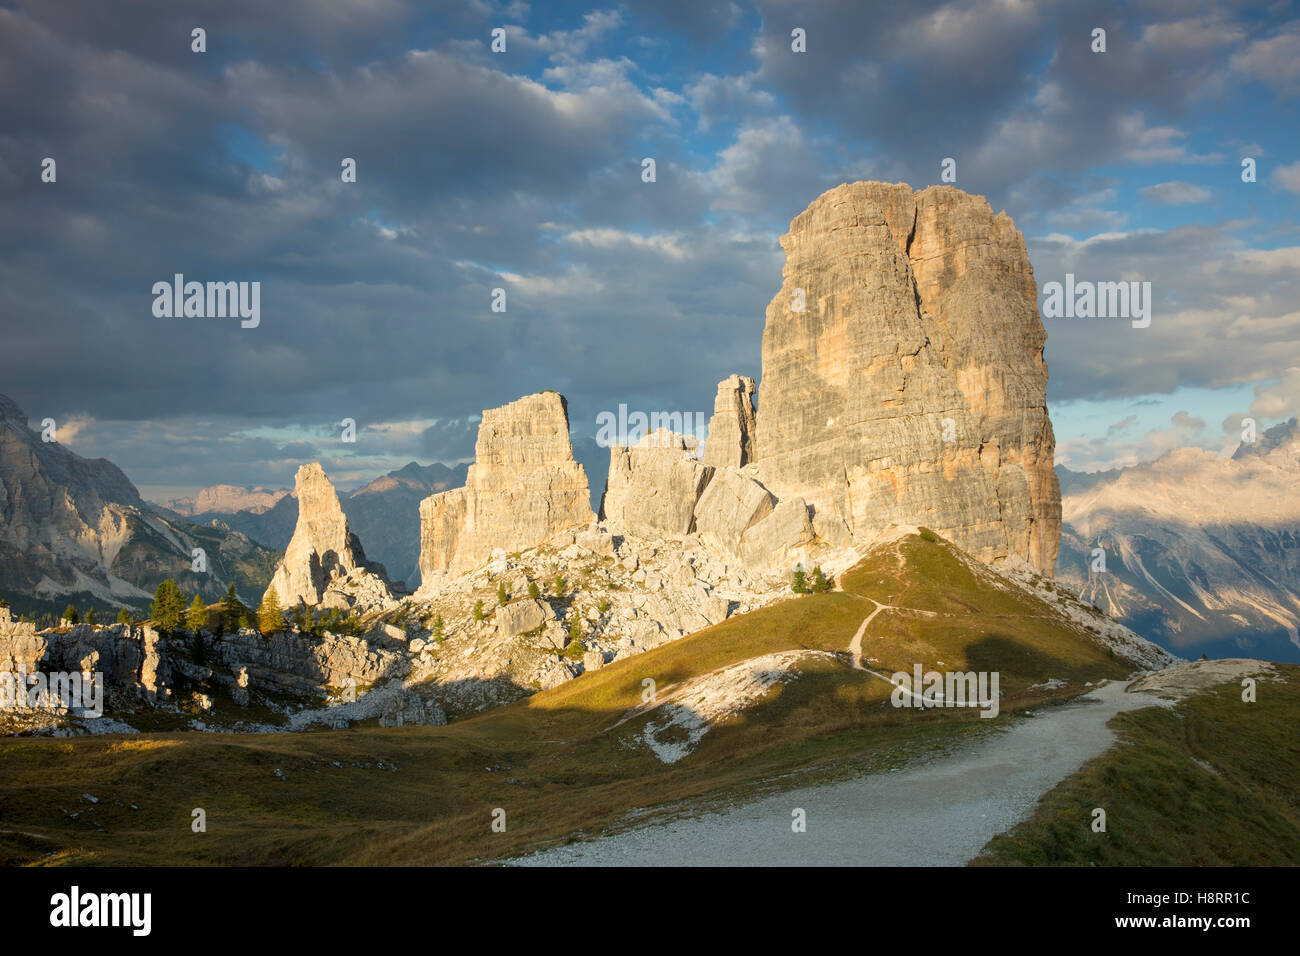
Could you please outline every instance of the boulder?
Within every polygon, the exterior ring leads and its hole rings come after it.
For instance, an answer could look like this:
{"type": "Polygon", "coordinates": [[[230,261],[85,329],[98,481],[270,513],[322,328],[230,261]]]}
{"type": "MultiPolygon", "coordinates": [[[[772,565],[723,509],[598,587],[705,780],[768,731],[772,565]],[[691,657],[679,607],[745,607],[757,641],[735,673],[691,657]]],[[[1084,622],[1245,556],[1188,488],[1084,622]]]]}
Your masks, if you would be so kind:
{"type": "Polygon", "coordinates": [[[499,634],[511,637],[538,629],[554,618],[554,612],[545,601],[524,599],[512,602],[498,607],[494,612],[492,617],[499,634]]]}
{"type": "Polygon", "coordinates": [[[813,543],[814,532],[808,506],[802,497],[794,497],[781,500],[769,514],[752,525],[742,536],[738,551],[747,567],[758,569],[782,568],[794,563],[792,557],[795,548],[813,543]]]}
{"type": "Polygon", "coordinates": [[[727,467],[716,471],[712,479],[697,503],[695,510],[696,529],[702,540],[725,554],[737,556],[741,538],[748,529],[771,513],[775,505],[775,498],[763,485],[737,468],[727,467]]]}
{"type": "Polygon", "coordinates": [[[715,470],[697,460],[682,435],[649,436],[636,446],[612,446],[609,472],[599,515],[612,526],[631,534],[642,536],[684,536],[694,531],[694,508],[715,470]]]}

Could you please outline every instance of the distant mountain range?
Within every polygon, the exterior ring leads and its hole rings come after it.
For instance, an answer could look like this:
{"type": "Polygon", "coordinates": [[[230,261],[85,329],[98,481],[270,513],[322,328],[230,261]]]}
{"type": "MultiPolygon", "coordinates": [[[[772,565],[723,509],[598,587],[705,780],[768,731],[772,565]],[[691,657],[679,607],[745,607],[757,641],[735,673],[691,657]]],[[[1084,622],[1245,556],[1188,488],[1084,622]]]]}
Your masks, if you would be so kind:
{"type": "MultiPolygon", "coordinates": [[[[412,462],[402,468],[384,475],[348,494],[339,493],[340,502],[353,532],[361,539],[368,557],[383,564],[391,577],[413,586],[418,583],[418,564],[420,543],[419,502],[429,495],[465,484],[468,464],[451,467],[436,463],[427,466],[412,462]]],[[[298,518],[298,503],[291,491],[216,485],[201,490],[194,498],[179,499],[158,507],[161,513],[200,524],[225,528],[244,535],[261,545],[282,552],[290,541],[298,518]],[[174,505],[193,508],[203,506],[203,510],[176,511],[174,505]]]]}
{"type": "Polygon", "coordinates": [[[269,580],[279,554],[224,526],[203,526],[178,515],[160,513],[143,501],[134,485],[118,467],[105,459],[86,459],[32,430],[21,407],[0,395],[0,592],[17,611],[60,613],[67,603],[147,607],[158,582],[173,577],[185,591],[214,601],[224,593],[228,582],[234,580],[242,597],[256,601],[269,580]],[[201,570],[195,571],[195,549],[202,549],[201,570]]]}
{"type": "Polygon", "coordinates": [[[1244,444],[1228,459],[1193,447],[1172,450],[1153,462],[1103,473],[1079,474],[1058,466],[1062,492],[1063,524],[1056,578],[1135,631],[1182,656],[1244,656],[1300,662],[1300,429],[1294,419],[1263,432],[1254,444],[1244,444]],[[1105,572],[1093,570],[1093,550],[1099,547],[1105,550],[1105,572]]]}

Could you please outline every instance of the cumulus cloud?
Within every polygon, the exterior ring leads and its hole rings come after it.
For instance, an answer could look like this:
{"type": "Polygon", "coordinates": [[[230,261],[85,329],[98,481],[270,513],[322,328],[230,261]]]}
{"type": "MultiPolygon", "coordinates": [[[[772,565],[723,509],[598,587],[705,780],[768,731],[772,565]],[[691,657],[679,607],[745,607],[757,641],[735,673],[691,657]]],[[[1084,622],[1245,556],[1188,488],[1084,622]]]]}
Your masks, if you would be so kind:
{"type": "Polygon", "coordinates": [[[1264,418],[1287,418],[1300,415],[1300,367],[1290,367],[1284,371],[1276,383],[1255,388],[1256,397],[1250,408],[1252,415],[1264,418]]]}

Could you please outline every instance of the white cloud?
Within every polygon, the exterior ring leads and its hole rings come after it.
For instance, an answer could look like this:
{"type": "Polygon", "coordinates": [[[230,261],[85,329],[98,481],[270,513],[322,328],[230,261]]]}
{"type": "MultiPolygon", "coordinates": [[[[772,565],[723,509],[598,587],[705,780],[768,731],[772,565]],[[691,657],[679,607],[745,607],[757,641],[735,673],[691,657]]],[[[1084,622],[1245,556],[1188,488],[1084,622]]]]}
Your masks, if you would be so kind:
{"type": "Polygon", "coordinates": [[[1300,195],[1300,161],[1288,165],[1277,167],[1271,175],[1270,179],[1283,189],[1294,194],[1300,195]]]}

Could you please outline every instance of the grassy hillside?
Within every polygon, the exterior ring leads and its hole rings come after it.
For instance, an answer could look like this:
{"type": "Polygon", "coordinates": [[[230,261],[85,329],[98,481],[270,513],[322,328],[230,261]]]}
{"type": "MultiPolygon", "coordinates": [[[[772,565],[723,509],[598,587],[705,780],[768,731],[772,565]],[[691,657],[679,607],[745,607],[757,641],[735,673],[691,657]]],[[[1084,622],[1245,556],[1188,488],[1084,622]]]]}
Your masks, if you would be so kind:
{"type": "Polygon", "coordinates": [[[883,673],[911,668],[1001,671],[1002,714],[1082,691],[1082,682],[1126,676],[1132,669],[1036,597],[1013,586],[990,586],[945,542],[913,536],[877,550],[843,578],[841,591],[793,598],[611,665],[514,705],[438,728],[362,728],[294,735],[151,734],[132,737],[2,740],[0,744],[0,854],[7,862],[181,864],[459,863],[491,860],[644,819],[822,778],[895,766],[993,729],[972,710],[917,710],[890,706],[888,683],[849,665],[848,643],[878,601],[906,609],[878,613],[862,640],[863,657],[883,673]],[[663,711],[640,711],[645,680],[653,680],[661,701],[692,679],[756,657],[784,651],[831,652],[802,660],[797,680],[773,686],[759,704],[712,727],[685,759],[666,765],[645,745],[643,732],[663,711]],[[191,833],[192,809],[207,811],[208,833],[191,833]],[[492,812],[506,810],[506,833],[492,832],[492,812]],[[1069,680],[1064,688],[1033,687],[1054,678],[1069,680]]]}
{"type": "Polygon", "coordinates": [[[1222,866],[1295,865],[1300,861],[1300,742],[1294,729],[1300,709],[1300,666],[1277,664],[1282,681],[1260,681],[1256,703],[1242,703],[1240,684],[1226,684],[1183,700],[1174,709],[1150,708],[1119,714],[1112,722],[1121,742],[1046,794],[1032,818],[991,841],[974,865],[1222,866]],[[1091,832],[1092,810],[1099,807],[1106,811],[1106,833],[1091,832]]]}

